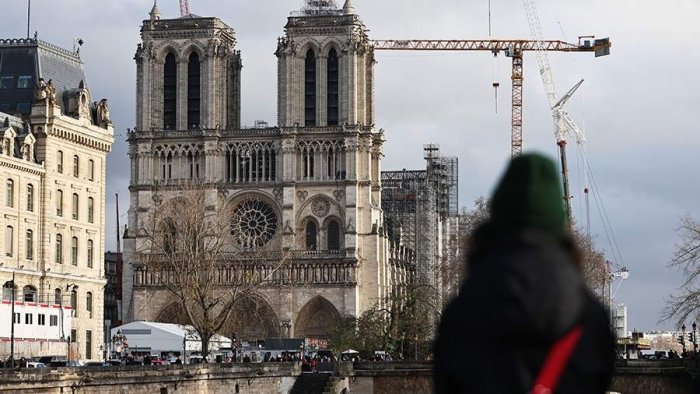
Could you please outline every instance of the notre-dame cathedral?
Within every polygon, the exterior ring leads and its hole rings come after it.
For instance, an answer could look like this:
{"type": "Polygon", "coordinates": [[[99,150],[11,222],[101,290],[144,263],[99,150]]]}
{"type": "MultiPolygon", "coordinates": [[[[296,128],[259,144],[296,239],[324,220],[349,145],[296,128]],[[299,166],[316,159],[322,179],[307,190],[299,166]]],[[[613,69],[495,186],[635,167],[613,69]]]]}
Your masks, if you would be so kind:
{"type": "Polygon", "coordinates": [[[295,282],[284,290],[273,286],[260,289],[259,298],[265,302],[265,319],[236,322],[240,337],[288,336],[295,337],[325,336],[330,322],[345,315],[357,315],[386,299],[395,286],[408,282],[415,273],[415,255],[389,234],[382,209],[381,164],[384,131],[375,127],[374,93],[374,52],[364,26],[349,0],[340,8],[332,1],[308,1],[304,9],[292,13],[277,44],[278,74],[277,127],[242,128],[240,119],[242,54],[237,50],[234,30],[216,17],[187,16],[164,20],[155,5],[141,27],[141,41],[135,55],[137,74],[137,126],[128,136],[131,171],[129,221],[125,245],[125,263],[123,280],[125,320],[173,321],[178,309],[177,303],[148,277],[147,268],[135,264],[140,222],[154,209],[154,190],[174,192],[191,180],[210,186],[212,194],[224,192],[228,202],[236,207],[238,232],[247,240],[231,247],[289,251],[292,262],[284,268],[295,282]]]}

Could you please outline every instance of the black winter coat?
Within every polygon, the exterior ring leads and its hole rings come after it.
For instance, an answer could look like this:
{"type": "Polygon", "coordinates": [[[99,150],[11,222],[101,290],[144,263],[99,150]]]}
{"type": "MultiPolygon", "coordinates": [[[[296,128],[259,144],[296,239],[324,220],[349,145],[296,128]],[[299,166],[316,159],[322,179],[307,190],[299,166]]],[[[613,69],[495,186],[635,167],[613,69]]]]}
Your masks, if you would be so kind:
{"type": "Polygon", "coordinates": [[[604,393],[610,384],[614,363],[614,341],[607,312],[587,289],[581,275],[561,242],[544,233],[533,231],[525,231],[508,236],[487,236],[482,233],[475,234],[474,254],[471,258],[470,274],[462,287],[459,295],[444,311],[435,347],[435,387],[437,393],[528,393],[552,345],[579,323],[583,325],[583,333],[561,377],[556,393],[604,393]]]}

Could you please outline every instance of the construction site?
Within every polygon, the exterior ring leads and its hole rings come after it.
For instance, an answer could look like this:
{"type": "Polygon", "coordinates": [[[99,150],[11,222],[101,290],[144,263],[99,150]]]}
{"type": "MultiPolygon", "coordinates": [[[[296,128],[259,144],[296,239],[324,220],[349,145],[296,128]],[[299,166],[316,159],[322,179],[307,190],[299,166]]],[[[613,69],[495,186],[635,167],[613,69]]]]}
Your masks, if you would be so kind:
{"type": "Polygon", "coordinates": [[[447,233],[455,231],[454,227],[458,213],[458,157],[442,156],[438,146],[434,144],[425,144],[424,149],[425,169],[415,170],[381,171],[382,191],[382,207],[392,243],[402,245],[414,251],[417,283],[429,285],[437,289],[440,295],[442,279],[440,267],[448,250],[444,241],[448,239],[447,233]]]}

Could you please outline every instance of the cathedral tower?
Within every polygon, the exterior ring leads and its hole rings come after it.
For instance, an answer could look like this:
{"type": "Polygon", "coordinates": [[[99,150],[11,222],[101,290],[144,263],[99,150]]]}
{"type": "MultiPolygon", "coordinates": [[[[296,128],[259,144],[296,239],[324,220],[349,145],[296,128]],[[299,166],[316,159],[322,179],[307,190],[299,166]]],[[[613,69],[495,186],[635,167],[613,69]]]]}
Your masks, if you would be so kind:
{"type": "Polygon", "coordinates": [[[339,11],[333,1],[307,0],[307,5],[303,10],[293,13],[285,27],[286,35],[279,40],[276,54],[278,58],[278,122],[281,127],[304,126],[308,127],[319,126],[358,125],[368,126],[374,124],[373,77],[374,55],[367,36],[367,30],[355,12],[350,0],[346,1],[345,6],[339,11]]]}

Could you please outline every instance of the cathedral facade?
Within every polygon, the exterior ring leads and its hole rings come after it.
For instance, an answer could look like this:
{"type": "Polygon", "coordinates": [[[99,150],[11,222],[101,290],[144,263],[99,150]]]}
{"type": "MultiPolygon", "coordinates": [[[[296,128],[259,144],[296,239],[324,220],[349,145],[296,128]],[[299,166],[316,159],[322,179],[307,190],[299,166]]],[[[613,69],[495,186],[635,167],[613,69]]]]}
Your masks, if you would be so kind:
{"type": "MultiPolygon", "coordinates": [[[[277,127],[240,128],[242,54],[236,49],[235,31],[220,20],[190,15],[174,19],[162,19],[156,5],[141,27],[142,40],[135,55],[137,71],[137,127],[128,134],[131,169],[129,222],[125,235],[125,263],[123,280],[125,320],[175,322],[178,308],[175,299],[153,279],[138,250],[144,239],[143,224],[160,203],[175,198],[185,186],[197,183],[213,196],[225,195],[225,203],[233,205],[232,231],[238,234],[231,250],[263,251],[288,256],[289,262],[281,268],[292,286],[263,286],[256,295],[264,302],[265,319],[231,322],[241,337],[287,336],[294,337],[325,337],[330,323],[346,315],[359,316],[363,311],[386,302],[395,287],[410,280],[414,270],[410,254],[387,238],[381,202],[380,170],[384,132],[374,126],[374,55],[365,28],[349,0],[340,9],[331,1],[309,1],[306,8],[289,16],[284,35],[277,41],[278,80],[277,127]]],[[[254,270],[266,270],[265,261],[220,261],[221,266],[247,264],[254,270]]],[[[241,320],[240,313],[230,318],[241,320]]]]}

